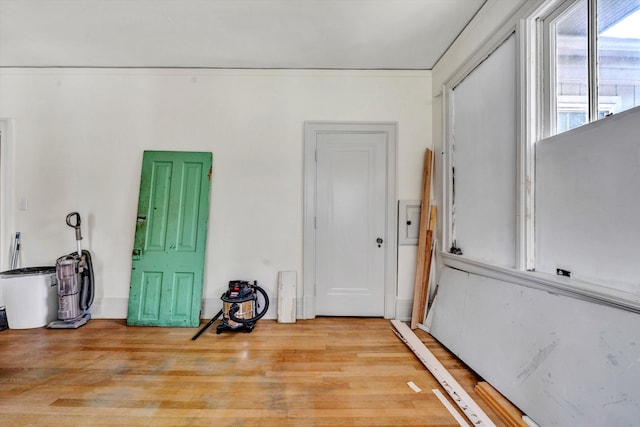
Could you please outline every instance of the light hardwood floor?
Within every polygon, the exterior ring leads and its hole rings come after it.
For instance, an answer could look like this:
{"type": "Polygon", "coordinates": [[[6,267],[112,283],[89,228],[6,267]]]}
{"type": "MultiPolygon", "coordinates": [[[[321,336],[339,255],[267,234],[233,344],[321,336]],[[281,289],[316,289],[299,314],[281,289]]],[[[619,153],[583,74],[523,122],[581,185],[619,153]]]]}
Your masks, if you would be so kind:
{"type": "MultiPolygon", "coordinates": [[[[272,320],[260,320],[252,333],[232,332],[215,333],[215,324],[196,341],[191,340],[197,328],[126,327],[124,320],[93,320],[78,330],[7,330],[0,332],[0,426],[34,425],[43,426],[66,425],[179,426],[459,426],[431,390],[440,386],[417,358],[393,332],[389,320],[354,318],[319,318],[290,324],[279,324],[272,320]],[[406,384],[412,380],[423,392],[417,393],[406,384]]],[[[479,379],[428,334],[417,329],[416,334],[499,427],[504,425],[472,389],[479,379]]]]}

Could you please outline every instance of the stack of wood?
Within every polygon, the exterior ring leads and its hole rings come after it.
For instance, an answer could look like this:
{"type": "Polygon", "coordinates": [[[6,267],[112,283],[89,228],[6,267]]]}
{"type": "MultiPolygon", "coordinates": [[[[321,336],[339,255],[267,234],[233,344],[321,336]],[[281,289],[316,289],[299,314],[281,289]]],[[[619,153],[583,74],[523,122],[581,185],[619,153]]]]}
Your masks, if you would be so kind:
{"type": "Polygon", "coordinates": [[[433,256],[434,236],[436,217],[436,207],[431,205],[431,184],[433,168],[433,152],[429,149],[425,150],[423,177],[423,183],[418,244],[418,250],[414,288],[413,308],[411,322],[411,329],[416,329],[418,324],[424,320],[429,290],[429,282],[431,274],[431,268],[433,256]]]}
{"type": "MultiPolygon", "coordinates": [[[[426,345],[404,322],[392,319],[391,323],[397,336],[409,347],[439,383],[451,399],[474,426],[496,427],[496,425],[510,427],[537,427],[537,424],[515,406],[487,382],[483,381],[476,383],[474,391],[503,423],[496,424],[461,385],[426,345]]],[[[449,406],[441,399],[461,426],[468,425],[465,420],[458,416],[454,408],[449,406]]]]}

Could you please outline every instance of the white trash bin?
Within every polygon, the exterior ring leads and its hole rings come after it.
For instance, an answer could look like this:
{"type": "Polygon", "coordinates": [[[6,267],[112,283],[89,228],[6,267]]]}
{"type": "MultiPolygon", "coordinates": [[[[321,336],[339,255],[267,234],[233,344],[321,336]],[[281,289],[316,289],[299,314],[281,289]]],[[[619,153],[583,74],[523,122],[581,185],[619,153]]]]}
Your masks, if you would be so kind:
{"type": "Polygon", "coordinates": [[[25,329],[43,327],[57,318],[58,300],[54,266],[46,267],[31,267],[5,271],[0,273],[0,284],[3,290],[4,302],[9,329],[25,329]]]}

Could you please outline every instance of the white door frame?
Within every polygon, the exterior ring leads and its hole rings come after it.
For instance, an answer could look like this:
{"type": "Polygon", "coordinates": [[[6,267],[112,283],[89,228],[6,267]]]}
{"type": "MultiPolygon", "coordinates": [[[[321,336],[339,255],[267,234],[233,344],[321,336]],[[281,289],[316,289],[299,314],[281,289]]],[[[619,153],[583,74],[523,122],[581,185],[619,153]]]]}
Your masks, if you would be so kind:
{"type": "Polygon", "coordinates": [[[14,222],[13,207],[13,175],[14,171],[12,167],[14,163],[13,158],[13,120],[6,118],[0,118],[0,220],[0,268],[2,271],[7,270],[10,266],[9,248],[11,248],[13,243],[14,222]]]}
{"type": "Polygon", "coordinates": [[[317,135],[324,133],[385,133],[387,142],[386,199],[385,252],[384,303],[384,318],[395,318],[397,291],[397,236],[396,167],[397,123],[393,122],[304,122],[304,168],[303,261],[303,289],[301,313],[303,319],[315,318],[316,314],[315,304],[316,286],[315,280],[316,274],[316,246],[315,231],[316,203],[316,157],[317,135]]]}

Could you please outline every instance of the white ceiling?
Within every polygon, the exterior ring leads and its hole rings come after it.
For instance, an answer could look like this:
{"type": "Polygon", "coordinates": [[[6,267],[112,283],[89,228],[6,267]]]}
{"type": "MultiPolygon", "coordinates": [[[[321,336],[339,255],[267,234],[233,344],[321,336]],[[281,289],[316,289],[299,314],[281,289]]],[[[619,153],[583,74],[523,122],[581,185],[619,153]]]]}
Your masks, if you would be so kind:
{"type": "Polygon", "coordinates": [[[486,0],[0,0],[0,66],[69,67],[196,67],[219,68],[357,69],[431,69],[486,0]]]}

